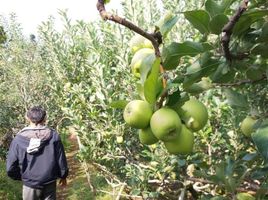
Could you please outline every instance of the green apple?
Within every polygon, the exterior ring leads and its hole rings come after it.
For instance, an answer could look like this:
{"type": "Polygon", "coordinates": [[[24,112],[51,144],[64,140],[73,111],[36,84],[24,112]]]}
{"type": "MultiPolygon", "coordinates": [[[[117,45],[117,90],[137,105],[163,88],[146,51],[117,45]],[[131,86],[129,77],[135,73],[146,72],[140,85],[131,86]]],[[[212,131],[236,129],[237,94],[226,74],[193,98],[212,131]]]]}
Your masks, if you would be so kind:
{"type": "Polygon", "coordinates": [[[239,193],[236,195],[236,199],[239,200],[255,200],[255,198],[251,195],[248,193],[239,193]]]}
{"type": "Polygon", "coordinates": [[[147,48],[143,48],[139,50],[134,54],[134,55],[131,61],[130,68],[131,66],[132,72],[137,78],[141,77],[141,73],[144,72],[149,72],[155,60],[155,54],[153,49],[147,48]]]}
{"type": "Polygon", "coordinates": [[[170,154],[188,154],[192,152],[194,143],[194,136],[192,132],[184,125],[182,125],[182,128],[180,134],[177,135],[172,141],[168,141],[164,142],[164,144],[167,150],[170,154]]]}
{"type": "Polygon", "coordinates": [[[141,100],[132,100],[134,101],[130,101],[126,106],[124,110],[123,116],[126,123],[132,127],[142,129],[148,127],[149,125],[152,114],[153,114],[152,107],[148,102],[141,100]]]}
{"type": "Polygon", "coordinates": [[[129,47],[130,47],[132,53],[135,53],[139,50],[143,48],[148,48],[153,49],[153,45],[152,45],[151,41],[144,37],[138,34],[137,34],[135,35],[131,38],[131,39],[129,43],[129,47]]]}
{"type": "Polygon", "coordinates": [[[251,117],[252,116],[247,116],[241,123],[240,127],[242,132],[245,136],[250,137],[252,133],[253,131],[254,133],[254,131],[253,127],[257,120],[251,117]]]}
{"type": "Polygon", "coordinates": [[[185,102],[183,106],[177,110],[179,114],[179,115],[184,122],[187,128],[191,129],[193,131],[197,131],[203,128],[206,124],[208,120],[208,113],[207,109],[204,104],[196,99],[193,99],[193,98],[185,102]]]}
{"type": "Polygon", "coordinates": [[[153,114],[150,121],[150,125],[153,133],[159,140],[165,141],[169,141],[174,139],[180,133],[181,127],[181,121],[179,115],[173,109],[166,107],[162,107],[164,108],[161,108],[154,113],[153,114]]]}
{"type": "Polygon", "coordinates": [[[139,129],[138,133],[139,135],[139,139],[142,144],[145,144],[150,145],[155,143],[159,141],[158,140],[153,133],[150,127],[150,126],[144,129],[139,129]]]}

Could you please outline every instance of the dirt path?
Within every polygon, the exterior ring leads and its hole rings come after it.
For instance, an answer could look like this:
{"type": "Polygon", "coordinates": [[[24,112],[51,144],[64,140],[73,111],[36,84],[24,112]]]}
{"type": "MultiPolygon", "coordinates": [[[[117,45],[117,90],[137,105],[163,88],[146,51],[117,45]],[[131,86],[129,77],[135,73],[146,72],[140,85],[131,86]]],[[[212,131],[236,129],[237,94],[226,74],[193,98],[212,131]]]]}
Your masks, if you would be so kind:
{"type": "Polygon", "coordinates": [[[66,187],[62,187],[58,186],[57,189],[57,200],[64,200],[68,199],[77,200],[87,199],[83,193],[83,190],[87,190],[86,185],[87,185],[87,181],[82,167],[81,164],[76,157],[76,155],[78,151],[78,146],[76,138],[70,137],[69,140],[71,144],[70,145],[70,149],[69,147],[66,151],[66,155],[69,168],[69,174],[67,178],[67,185],[66,187]]]}

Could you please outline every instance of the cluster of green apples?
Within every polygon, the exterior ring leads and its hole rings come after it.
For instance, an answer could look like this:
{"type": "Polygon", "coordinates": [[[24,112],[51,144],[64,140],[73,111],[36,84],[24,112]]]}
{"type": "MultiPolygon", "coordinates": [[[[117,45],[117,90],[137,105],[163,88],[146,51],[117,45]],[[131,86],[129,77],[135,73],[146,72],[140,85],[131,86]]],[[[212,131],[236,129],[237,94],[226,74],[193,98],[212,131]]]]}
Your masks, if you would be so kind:
{"type": "Polygon", "coordinates": [[[155,144],[159,141],[163,142],[167,150],[171,154],[188,154],[193,151],[194,141],[194,136],[193,132],[199,131],[206,125],[208,118],[208,113],[206,108],[204,104],[196,99],[192,98],[185,102],[182,106],[174,108],[169,107],[165,106],[155,111],[153,110],[153,106],[147,102],[143,100],[134,100],[129,102],[126,106],[124,110],[123,116],[126,123],[132,127],[138,129],[139,139],[141,143],[149,145],[155,144]]]}
{"type": "Polygon", "coordinates": [[[130,49],[133,55],[130,66],[131,66],[132,73],[133,73],[135,77],[140,78],[141,76],[141,74],[146,74],[151,68],[155,60],[155,55],[151,41],[142,36],[137,34],[133,36],[129,43],[130,49]]]}
{"type": "MultiPolygon", "coordinates": [[[[123,116],[126,123],[132,127],[138,129],[138,133],[140,142],[147,145],[151,145],[161,141],[163,142],[168,152],[172,154],[187,154],[192,152],[194,144],[194,136],[193,132],[198,131],[206,125],[208,118],[208,113],[206,108],[203,103],[193,98],[184,103],[184,105],[176,107],[169,107],[165,106],[157,110],[154,110],[154,105],[152,105],[145,100],[134,100],[129,102],[125,107],[123,116]]],[[[152,44],[149,40],[140,35],[136,35],[129,41],[130,48],[133,55],[130,66],[135,77],[140,78],[142,84],[156,59],[152,44]]]]}

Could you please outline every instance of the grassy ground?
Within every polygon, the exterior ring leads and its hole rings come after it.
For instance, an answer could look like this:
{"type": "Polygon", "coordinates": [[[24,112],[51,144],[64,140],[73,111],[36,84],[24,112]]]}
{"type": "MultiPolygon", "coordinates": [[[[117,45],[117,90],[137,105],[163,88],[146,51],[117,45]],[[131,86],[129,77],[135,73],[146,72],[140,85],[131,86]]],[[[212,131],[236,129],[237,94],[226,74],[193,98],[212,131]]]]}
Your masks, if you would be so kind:
{"type": "Polygon", "coordinates": [[[3,200],[20,200],[22,196],[21,191],[22,193],[22,185],[20,181],[15,181],[7,177],[6,172],[6,164],[4,160],[0,160],[0,199],[3,200]]]}
{"type": "MultiPolygon", "coordinates": [[[[69,138],[68,141],[68,146],[66,149],[66,156],[68,161],[69,171],[69,175],[67,180],[68,182],[67,187],[63,188],[62,187],[58,187],[57,192],[57,199],[60,200],[94,200],[92,199],[99,200],[110,200],[114,199],[111,196],[103,194],[98,194],[98,195],[95,199],[90,189],[86,176],[85,172],[81,164],[76,157],[78,150],[78,146],[77,142],[75,138],[69,138]]],[[[105,181],[105,180],[100,177],[96,176],[92,176],[91,178],[95,186],[103,189],[108,187],[105,181]]]]}

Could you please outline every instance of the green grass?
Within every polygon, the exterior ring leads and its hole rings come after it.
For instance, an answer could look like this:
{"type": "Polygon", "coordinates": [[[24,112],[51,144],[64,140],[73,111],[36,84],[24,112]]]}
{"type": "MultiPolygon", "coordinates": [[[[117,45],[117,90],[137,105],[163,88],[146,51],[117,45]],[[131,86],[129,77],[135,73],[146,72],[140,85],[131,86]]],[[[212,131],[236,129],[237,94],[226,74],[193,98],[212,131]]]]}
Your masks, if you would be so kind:
{"type": "MultiPolygon", "coordinates": [[[[69,200],[93,200],[94,198],[86,179],[85,174],[81,174],[81,175],[77,177],[72,181],[71,186],[72,187],[69,187],[67,198],[69,200]]],[[[94,185],[96,188],[105,190],[109,191],[113,190],[110,187],[102,177],[96,176],[92,176],[92,181],[94,185]]],[[[110,200],[115,199],[111,197],[113,196],[103,193],[97,193],[96,200],[110,200]]]]}
{"type": "Polygon", "coordinates": [[[15,181],[9,178],[6,174],[6,165],[5,161],[1,160],[0,161],[0,200],[18,200],[22,199],[22,183],[19,181],[15,181]]]}

